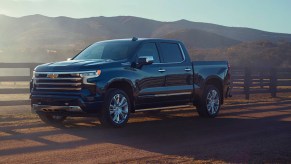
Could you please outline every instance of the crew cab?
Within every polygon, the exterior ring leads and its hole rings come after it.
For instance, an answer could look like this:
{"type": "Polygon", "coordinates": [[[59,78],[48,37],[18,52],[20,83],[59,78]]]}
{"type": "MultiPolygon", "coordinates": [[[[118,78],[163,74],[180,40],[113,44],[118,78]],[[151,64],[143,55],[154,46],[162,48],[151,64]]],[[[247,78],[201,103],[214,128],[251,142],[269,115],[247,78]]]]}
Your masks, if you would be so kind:
{"type": "Polygon", "coordinates": [[[130,39],[108,40],[95,43],[86,48],[73,58],[65,61],[43,64],[36,67],[34,73],[30,86],[31,92],[31,102],[32,112],[38,114],[41,120],[47,123],[54,124],[60,123],[68,117],[98,117],[102,124],[113,127],[121,127],[126,124],[131,114],[142,109],[158,109],[162,107],[171,107],[181,105],[191,105],[196,106],[199,116],[213,118],[217,116],[225,98],[230,97],[230,69],[227,61],[196,61],[192,62],[183,43],[175,40],[158,39],[134,38],[130,39]]]}

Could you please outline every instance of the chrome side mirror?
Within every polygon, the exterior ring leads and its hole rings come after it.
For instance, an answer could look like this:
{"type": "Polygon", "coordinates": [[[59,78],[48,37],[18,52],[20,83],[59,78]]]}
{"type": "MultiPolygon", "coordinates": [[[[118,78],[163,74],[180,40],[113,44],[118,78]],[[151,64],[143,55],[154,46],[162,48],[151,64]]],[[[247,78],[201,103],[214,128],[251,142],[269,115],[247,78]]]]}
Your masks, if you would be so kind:
{"type": "Polygon", "coordinates": [[[143,65],[149,65],[153,63],[154,61],[154,60],[153,56],[140,56],[138,59],[138,65],[142,66],[143,65]]]}

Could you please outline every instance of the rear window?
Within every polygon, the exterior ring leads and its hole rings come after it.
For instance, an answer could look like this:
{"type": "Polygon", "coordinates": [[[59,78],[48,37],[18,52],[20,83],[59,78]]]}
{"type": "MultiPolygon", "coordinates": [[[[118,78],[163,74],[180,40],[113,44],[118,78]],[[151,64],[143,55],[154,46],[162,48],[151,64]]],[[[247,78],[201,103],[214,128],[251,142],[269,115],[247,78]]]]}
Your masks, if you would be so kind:
{"type": "Polygon", "coordinates": [[[165,63],[182,62],[184,59],[179,45],[175,43],[160,43],[160,46],[162,53],[163,62],[165,63]]]}

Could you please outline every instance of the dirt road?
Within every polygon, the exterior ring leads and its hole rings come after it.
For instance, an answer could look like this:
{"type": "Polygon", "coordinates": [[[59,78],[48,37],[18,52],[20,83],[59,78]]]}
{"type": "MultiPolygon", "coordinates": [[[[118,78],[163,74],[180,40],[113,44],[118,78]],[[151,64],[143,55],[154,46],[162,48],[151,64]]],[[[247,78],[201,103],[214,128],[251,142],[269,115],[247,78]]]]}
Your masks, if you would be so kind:
{"type": "Polygon", "coordinates": [[[92,118],[88,119],[77,118],[67,120],[62,128],[51,127],[44,124],[34,115],[30,114],[30,110],[29,106],[0,106],[0,163],[53,163],[57,162],[62,163],[66,162],[71,163],[112,163],[116,162],[129,163],[174,163],[211,162],[291,162],[291,100],[285,99],[275,101],[252,103],[228,103],[221,112],[219,117],[212,119],[207,119],[199,118],[195,110],[187,108],[164,111],[157,115],[147,115],[143,113],[139,113],[133,114],[128,125],[124,128],[118,129],[110,129],[102,128],[97,120],[92,118]]]}

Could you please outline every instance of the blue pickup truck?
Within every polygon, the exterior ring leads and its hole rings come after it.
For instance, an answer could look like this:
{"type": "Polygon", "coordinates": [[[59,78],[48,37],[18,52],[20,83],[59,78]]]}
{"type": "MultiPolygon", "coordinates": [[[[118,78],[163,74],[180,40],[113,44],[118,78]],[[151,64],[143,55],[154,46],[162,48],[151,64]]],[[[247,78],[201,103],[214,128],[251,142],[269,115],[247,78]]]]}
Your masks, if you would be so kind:
{"type": "Polygon", "coordinates": [[[205,117],[213,118],[217,116],[225,98],[230,97],[230,68],[227,61],[191,61],[187,51],[183,43],[175,40],[157,39],[146,39],[132,38],[97,42],[86,48],[73,58],[66,61],[57,62],[40,65],[35,68],[33,77],[30,84],[31,96],[30,94],[32,111],[39,115],[40,119],[49,124],[57,124],[61,123],[68,117],[94,117],[99,118],[100,122],[104,125],[112,127],[121,127],[126,124],[131,114],[142,109],[158,109],[162,107],[171,107],[181,105],[191,105],[195,106],[200,116],[205,117]]]}

